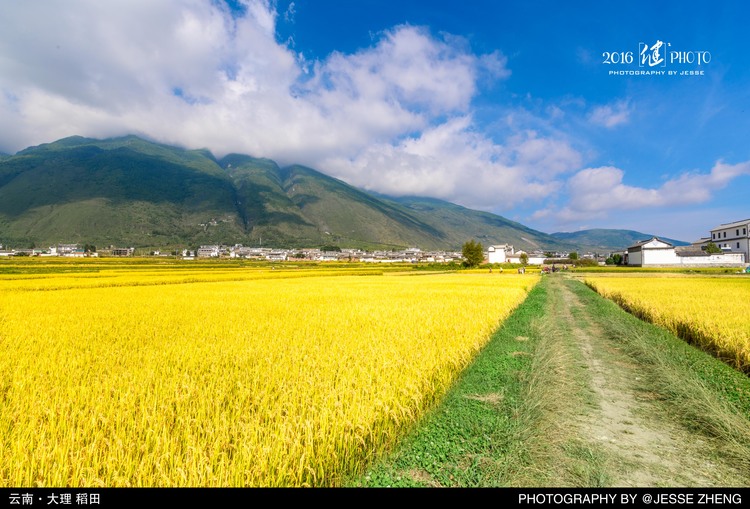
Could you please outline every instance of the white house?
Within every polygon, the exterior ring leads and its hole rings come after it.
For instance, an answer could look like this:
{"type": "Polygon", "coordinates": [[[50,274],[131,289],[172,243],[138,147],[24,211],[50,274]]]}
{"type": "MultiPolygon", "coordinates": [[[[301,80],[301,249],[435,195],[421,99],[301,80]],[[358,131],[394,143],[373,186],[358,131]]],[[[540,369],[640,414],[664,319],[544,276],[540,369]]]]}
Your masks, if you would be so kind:
{"type": "Polygon", "coordinates": [[[272,251],[270,252],[266,255],[266,259],[270,261],[286,261],[287,257],[287,251],[277,250],[276,251],[272,251]]]}
{"type": "Polygon", "coordinates": [[[628,247],[625,256],[625,264],[631,266],[681,266],[685,267],[706,266],[743,266],[745,262],[745,253],[732,253],[710,254],[694,246],[676,248],[670,243],[661,240],[656,237],[645,240],[628,247]]]}
{"type": "Polygon", "coordinates": [[[220,253],[220,245],[201,245],[197,251],[197,257],[201,258],[212,257],[219,257],[220,253]]]}
{"type": "Polygon", "coordinates": [[[660,265],[668,265],[676,263],[676,256],[673,244],[661,240],[656,237],[650,239],[638,242],[627,248],[625,264],[635,266],[660,265]]]}
{"type": "Polygon", "coordinates": [[[409,248],[405,250],[404,251],[404,256],[412,261],[412,262],[417,261],[422,257],[422,253],[421,249],[415,247],[413,248],[409,248]]]}
{"type": "Polygon", "coordinates": [[[84,257],[85,255],[84,249],[79,247],[78,244],[58,244],[56,248],[56,252],[58,256],[71,257],[84,257]]]}
{"type": "Polygon", "coordinates": [[[506,263],[508,256],[514,254],[514,249],[512,245],[506,244],[500,245],[492,245],[488,247],[488,263],[506,263]]]}
{"type": "Polygon", "coordinates": [[[750,218],[744,220],[720,225],[710,230],[711,234],[711,241],[715,243],[725,253],[744,253],[745,262],[750,261],[750,218]]]}
{"type": "Polygon", "coordinates": [[[525,254],[527,258],[526,265],[543,265],[544,263],[545,257],[541,255],[533,253],[527,253],[523,250],[519,250],[514,253],[507,256],[507,262],[517,264],[521,263],[521,255],[525,254]]]}

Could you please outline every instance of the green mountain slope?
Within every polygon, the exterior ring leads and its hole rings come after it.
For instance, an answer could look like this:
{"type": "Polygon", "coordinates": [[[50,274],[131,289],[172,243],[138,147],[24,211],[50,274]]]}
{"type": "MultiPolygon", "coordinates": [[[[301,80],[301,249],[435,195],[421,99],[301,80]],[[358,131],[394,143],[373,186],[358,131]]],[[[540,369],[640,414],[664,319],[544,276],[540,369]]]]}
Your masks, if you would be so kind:
{"type": "Polygon", "coordinates": [[[0,244],[20,246],[33,243],[41,246],[64,242],[92,243],[98,246],[174,247],[216,243],[291,247],[308,247],[326,244],[371,249],[418,247],[424,249],[457,249],[472,237],[485,245],[511,243],[518,249],[564,250],[573,248],[573,244],[493,214],[468,209],[444,201],[425,198],[391,198],[363,191],[305,166],[280,167],[273,161],[234,153],[218,160],[208,150],[191,150],[155,143],[133,136],[101,140],[76,136],[33,147],[0,159],[0,244]]]}
{"type": "Polygon", "coordinates": [[[436,248],[447,246],[445,235],[442,230],[420,220],[399,204],[380,199],[373,195],[357,189],[339,180],[328,177],[312,169],[301,166],[293,166],[285,169],[285,187],[289,195],[302,212],[307,217],[327,236],[336,241],[360,243],[370,243],[377,238],[378,247],[406,247],[412,245],[436,248]]]}
{"type": "Polygon", "coordinates": [[[294,245],[315,245],[319,243],[321,235],[316,226],[306,218],[286,192],[281,170],[275,162],[267,159],[257,159],[249,156],[232,154],[222,159],[220,163],[230,177],[236,189],[238,209],[251,245],[271,245],[275,246],[294,245]]]}
{"type": "Polygon", "coordinates": [[[234,188],[231,181],[218,165],[200,151],[187,151],[155,144],[132,137],[103,141],[75,137],[28,149],[0,162],[0,235],[6,242],[46,244],[61,242],[88,242],[100,245],[158,245],[208,241],[222,237],[243,234],[243,227],[237,220],[234,188]],[[204,225],[213,221],[218,225],[209,232],[204,225]]]}
{"type": "Polygon", "coordinates": [[[658,235],[648,234],[630,230],[614,229],[590,229],[573,232],[559,232],[551,234],[553,237],[563,241],[581,245],[592,246],[599,249],[616,250],[622,250],[632,245],[637,242],[648,239],[655,236],[676,246],[688,245],[689,242],[666,238],[658,235]]]}
{"type": "Polygon", "coordinates": [[[267,244],[304,246],[327,244],[375,248],[392,248],[416,245],[432,248],[444,247],[443,232],[413,217],[400,204],[387,202],[310,168],[296,165],[281,169],[274,161],[233,154],[223,158],[220,162],[232,179],[237,190],[240,211],[246,222],[249,236],[255,241],[267,244]]]}

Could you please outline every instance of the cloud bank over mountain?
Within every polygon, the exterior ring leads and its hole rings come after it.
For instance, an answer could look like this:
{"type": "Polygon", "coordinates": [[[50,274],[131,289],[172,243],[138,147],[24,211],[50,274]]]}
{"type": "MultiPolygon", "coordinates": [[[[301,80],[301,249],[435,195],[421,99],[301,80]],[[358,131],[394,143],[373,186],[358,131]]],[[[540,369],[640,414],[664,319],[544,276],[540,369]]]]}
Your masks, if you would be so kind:
{"type": "MultiPolygon", "coordinates": [[[[643,91],[642,83],[604,95],[582,92],[551,92],[559,75],[549,71],[533,79],[545,65],[537,58],[529,65],[522,59],[535,48],[514,49],[512,31],[505,40],[488,40],[492,20],[476,20],[476,32],[450,32],[430,24],[395,23],[371,32],[368,44],[315,56],[292,36],[282,38],[280,27],[290,30],[304,18],[293,2],[180,0],[144,1],[51,0],[46,2],[9,2],[0,7],[0,151],[12,153],[28,146],[72,135],[107,137],[133,134],[190,148],[209,148],[217,157],[236,152],[312,166],[359,187],[390,194],[432,196],[534,222],[551,230],[583,224],[585,220],[611,218],[613,208],[663,210],[664,206],[708,204],[735,179],[747,178],[748,153],[731,148],[708,151],[695,165],[657,169],[665,175],[661,183],[642,176],[648,169],[612,140],[621,139],[651,151],[654,125],[647,120],[664,114],[667,106],[643,91]]],[[[713,90],[695,110],[706,127],[727,109],[715,97],[725,86],[714,78],[713,90]]],[[[571,64],[603,76],[594,49],[570,46],[571,64]]],[[[676,138],[663,143],[664,154],[679,153],[676,138]]],[[[675,102],[673,118],[683,114],[675,102]]]]}

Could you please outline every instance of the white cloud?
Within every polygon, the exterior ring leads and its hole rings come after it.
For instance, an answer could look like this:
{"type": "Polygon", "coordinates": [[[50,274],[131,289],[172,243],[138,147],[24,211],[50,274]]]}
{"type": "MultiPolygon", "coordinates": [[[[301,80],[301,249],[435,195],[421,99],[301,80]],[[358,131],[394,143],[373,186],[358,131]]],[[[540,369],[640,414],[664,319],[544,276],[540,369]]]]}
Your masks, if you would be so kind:
{"type": "Polygon", "coordinates": [[[284,14],[284,20],[288,22],[293,23],[295,18],[296,10],[295,2],[291,2],[287,8],[287,9],[284,14]]]}
{"type": "Polygon", "coordinates": [[[631,109],[628,101],[623,100],[612,104],[596,107],[589,115],[589,120],[594,124],[603,126],[607,128],[612,128],[628,122],[631,114],[631,109]]]}
{"type": "Polygon", "coordinates": [[[580,167],[582,160],[581,155],[565,141],[547,137],[539,137],[535,131],[527,131],[509,138],[508,147],[513,163],[529,174],[538,177],[546,178],[571,171],[580,167]]]}
{"type": "Polygon", "coordinates": [[[578,172],[568,180],[567,187],[569,202],[559,210],[549,208],[535,212],[533,219],[541,219],[553,215],[562,222],[574,221],[587,218],[602,218],[617,214],[618,212],[645,208],[670,207],[705,203],[712,199],[715,193],[724,188],[735,178],[750,175],[750,161],[731,165],[719,160],[708,173],[688,172],[667,181],[657,188],[647,188],[632,186],[623,183],[624,171],[614,167],[587,168],[578,172]]]}
{"type": "Polygon", "coordinates": [[[156,3],[144,0],[78,1],[51,0],[41,5],[35,2],[5,3],[0,11],[0,128],[4,133],[0,148],[9,152],[74,134],[97,137],[134,133],[190,147],[207,147],[219,155],[233,151],[312,165],[332,156],[351,158],[375,144],[385,145],[469,112],[480,78],[501,79],[509,75],[504,57],[497,52],[485,55],[472,54],[465,40],[447,35],[439,39],[420,27],[398,26],[381,34],[373,46],[352,54],[333,53],[323,61],[311,62],[274,38],[278,15],[272,1],[244,0],[244,14],[237,18],[222,3],[208,0],[166,0],[156,3]]]}
{"type": "Polygon", "coordinates": [[[306,92],[327,105],[332,95],[335,106],[344,98],[357,101],[397,103],[399,107],[414,110],[425,110],[429,114],[436,115],[466,110],[477,91],[476,82],[480,69],[488,69],[498,76],[505,76],[505,59],[496,54],[477,57],[464,51],[461,44],[455,46],[434,39],[422,29],[409,26],[402,26],[385,33],[383,38],[374,48],[351,55],[335,53],[316,67],[316,79],[308,83],[306,92]]]}
{"type": "Polygon", "coordinates": [[[426,195],[446,199],[469,207],[498,211],[507,210],[528,200],[542,200],[560,189],[562,183],[556,178],[560,173],[576,168],[580,161],[580,155],[566,143],[558,140],[539,138],[532,131],[516,136],[503,145],[498,144],[471,129],[471,118],[464,116],[425,130],[417,137],[410,137],[397,144],[381,144],[370,147],[353,158],[330,158],[322,163],[324,167],[340,178],[371,190],[393,195],[426,195]]]}
{"type": "Polygon", "coordinates": [[[75,134],[104,137],[133,133],[192,148],[207,147],[219,156],[233,151],[275,159],[283,164],[302,163],[330,172],[352,184],[387,193],[431,195],[486,209],[505,210],[526,200],[539,200],[560,189],[559,176],[580,167],[581,155],[564,140],[528,130],[514,133],[501,145],[475,129],[470,108],[482,81],[508,78],[507,59],[498,52],[482,55],[471,53],[467,40],[446,34],[436,37],[423,28],[405,25],[383,32],[370,47],[353,54],[333,53],[322,61],[310,62],[274,37],[278,15],[270,1],[244,0],[244,15],[237,17],[219,2],[200,0],[144,1],[50,0],[41,7],[35,1],[3,5],[0,28],[0,128],[4,134],[0,147],[9,151],[75,134]]]}

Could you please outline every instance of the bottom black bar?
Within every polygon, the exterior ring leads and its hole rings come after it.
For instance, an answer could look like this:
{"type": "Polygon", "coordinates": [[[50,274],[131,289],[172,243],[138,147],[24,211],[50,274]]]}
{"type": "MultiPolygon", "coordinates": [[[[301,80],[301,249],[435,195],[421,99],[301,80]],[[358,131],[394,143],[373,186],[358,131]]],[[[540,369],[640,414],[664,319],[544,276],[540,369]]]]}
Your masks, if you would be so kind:
{"type": "Polygon", "coordinates": [[[408,503],[412,497],[416,503],[423,504],[432,500],[443,503],[479,503],[479,499],[472,501],[465,497],[474,495],[489,496],[493,507],[551,507],[560,506],[619,507],[652,506],[707,506],[750,507],[750,488],[548,488],[248,488],[0,488],[0,507],[76,507],[107,508],[143,505],[228,506],[239,503],[262,502],[266,499],[273,502],[293,502],[327,501],[361,503],[364,499],[375,502],[381,500],[408,503]]]}

